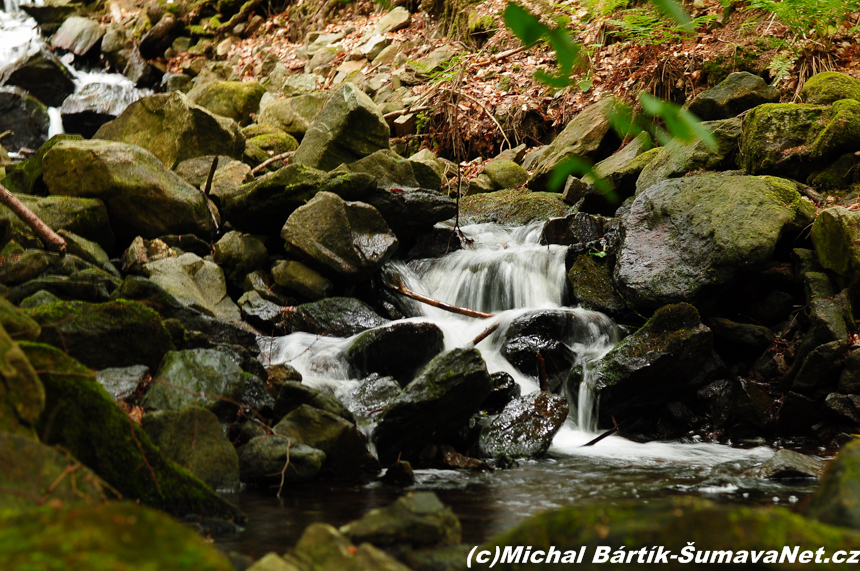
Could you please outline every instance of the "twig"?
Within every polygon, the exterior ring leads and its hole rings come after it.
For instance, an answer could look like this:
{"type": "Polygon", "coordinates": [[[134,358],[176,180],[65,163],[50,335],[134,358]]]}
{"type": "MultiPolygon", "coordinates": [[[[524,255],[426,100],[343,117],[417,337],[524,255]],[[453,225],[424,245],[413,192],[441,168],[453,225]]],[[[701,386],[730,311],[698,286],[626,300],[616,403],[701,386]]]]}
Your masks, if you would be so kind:
{"type": "Polygon", "coordinates": [[[48,488],[45,492],[43,496],[45,500],[55,491],[62,481],[66,476],[75,472],[82,467],[82,464],[76,463],[77,464],[67,465],[61,473],[48,488]]]}
{"type": "Polygon", "coordinates": [[[485,339],[499,328],[501,322],[497,321],[486,329],[471,341],[470,346],[473,347],[475,346],[485,339]]]}
{"type": "Polygon", "coordinates": [[[495,315],[474,310],[455,306],[418,294],[407,289],[397,277],[395,285],[386,284],[386,287],[425,304],[453,313],[480,319],[495,317],[495,315]]]}
{"type": "Polygon", "coordinates": [[[537,362],[539,385],[540,391],[548,391],[548,384],[547,377],[545,360],[543,356],[538,352],[536,356],[537,362]]]}
{"type": "Polygon", "coordinates": [[[66,253],[66,241],[49,227],[19,199],[0,183],[0,202],[7,206],[45,242],[47,248],[63,255],[66,253]]]}
{"type": "Polygon", "coordinates": [[[618,428],[619,427],[615,426],[582,446],[583,447],[589,447],[594,445],[611,435],[617,432],[618,428]]]}
{"type": "Polygon", "coordinates": [[[203,190],[203,194],[207,197],[210,193],[213,180],[218,164],[218,156],[216,155],[213,160],[212,164],[210,168],[206,182],[203,190]]]}
{"type": "Polygon", "coordinates": [[[509,148],[513,148],[511,143],[504,131],[504,130],[498,121],[493,115],[486,107],[483,103],[471,96],[461,91],[456,91],[446,88],[441,88],[442,90],[449,91],[458,95],[460,95],[469,99],[481,107],[490,119],[495,123],[503,137],[509,146],[509,148]]]}
{"type": "Polygon", "coordinates": [[[293,150],[276,155],[271,157],[252,169],[251,172],[252,175],[256,175],[259,171],[263,169],[275,161],[282,160],[286,163],[297,151],[293,150]]]}
{"type": "Polygon", "coordinates": [[[285,480],[285,473],[290,463],[290,453],[292,441],[287,438],[286,462],[281,472],[281,479],[277,496],[280,499],[285,480]]]}

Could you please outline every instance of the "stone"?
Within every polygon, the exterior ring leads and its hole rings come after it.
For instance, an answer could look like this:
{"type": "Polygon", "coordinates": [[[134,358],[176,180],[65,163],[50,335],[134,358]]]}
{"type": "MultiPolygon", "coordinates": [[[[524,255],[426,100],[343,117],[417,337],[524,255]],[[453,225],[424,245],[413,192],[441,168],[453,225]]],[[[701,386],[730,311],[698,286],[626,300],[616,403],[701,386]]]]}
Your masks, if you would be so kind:
{"type": "MultiPolygon", "coordinates": [[[[72,196],[39,196],[19,195],[18,199],[52,229],[57,232],[68,231],[82,238],[94,241],[106,250],[112,250],[115,243],[114,234],[110,224],[108,212],[103,201],[96,198],[80,198],[72,196]]],[[[23,234],[32,235],[32,230],[26,225],[10,210],[4,206],[0,206],[0,218],[9,220],[14,230],[23,234]]],[[[79,252],[68,251],[79,256],[79,252]]],[[[107,259],[96,265],[101,266],[107,259]]]]}
{"type": "Polygon", "coordinates": [[[860,80],[839,72],[831,71],[816,74],[808,79],[801,89],[800,96],[803,102],[810,104],[825,105],[844,99],[851,99],[860,100],[860,80]]]}
{"type": "Polygon", "coordinates": [[[268,266],[269,258],[265,245],[258,239],[248,234],[242,234],[234,230],[224,235],[213,247],[213,261],[222,268],[228,281],[239,287],[243,284],[246,276],[253,271],[264,268],[268,266]]]}
{"type": "Polygon", "coordinates": [[[266,435],[253,438],[239,450],[241,482],[263,486],[278,486],[282,480],[286,483],[311,480],[320,472],[326,458],[324,452],[286,438],[274,435],[266,435]]]}
{"type": "Polygon", "coordinates": [[[472,224],[491,222],[512,225],[524,225],[537,220],[542,220],[566,215],[570,207],[562,201],[557,193],[541,192],[531,192],[527,190],[503,190],[463,197],[460,201],[460,211],[461,221],[467,221],[472,224]]]}
{"type": "Polygon", "coordinates": [[[198,407],[190,407],[180,411],[159,411],[143,415],[142,425],[154,444],[159,448],[164,456],[187,469],[213,489],[222,492],[236,492],[239,488],[239,459],[235,449],[225,435],[218,418],[209,410],[198,407]]]}
{"type": "Polygon", "coordinates": [[[470,180],[469,179],[468,188],[465,193],[465,196],[470,196],[478,194],[490,193],[496,190],[489,176],[482,173],[470,180]]]}
{"type": "Polygon", "coordinates": [[[281,320],[282,306],[263,298],[260,294],[255,291],[247,291],[239,299],[237,303],[241,312],[242,319],[258,329],[262,332],[273,332],[279,325],[281,320]]]}
{"type": "Polygon", "coordinates": [[[214,114],[194,104],[181,92],[173,92],[145,97],[129,105],[118,118],[102,126],[96,134],[95,138],[127,143],[145,148],[157,157],[170,169],[187,159],[205,155],[226,155],[240,160],[244,147],[244,140],[235,121],[214,114]]]}
{"type": "Polygon", "coordinates": [[[329,98],[329,92],[315,92],[294,96],[283,99],[275,98],[264,104],[260,104],[260,112],[256,122],[262,125],[271,125],[298,139],[302,139],[307,131],[310,124],[325,105],[329,98]]]}
{"type": "Polygon", "coordinates": [[[537,391],[513,400],[487,425],[482,428],[478,444],[482,457],[493,458],[504,456],[510,458],[538,458],[544,455],[550,447],[553,438],[567,418],[569,407],[564,397],[545,392],[537,391]]]}
{"type": "Polygon", "coordinates": [[[66,133],[79,134],[86,138],[92,138],[101,126],[117,117],[129,105],[139,96],[126,85],[107,83],[89,83],[65,99],[60,110],[61,119],[66,133]]]}
{"type": "Polygon", "coordinates": [[[408,9],[399,5],[393,9],[380,19],[373,31],[371,35],[382,35],[405,28],[409,27],[411,20],[411,15],[408,9]]]}
{"type": "Polygon", "coordinates": [[[131,52],[132,44],[127,35],[127,31],[120,25],[115,24],[109,26],[102,37],[100,46],[102,55],[107,62],[117,71],[121,71],[126,68],[131,52]]]}
{"type": "Polygon", "coordinates": [[[613,317],[623,315],[627,308],[626,302],[617,291],[612,281],[612,274],[611,269],[591,256],[585,255],[579,255],[567,275],[571,285],[573,297],[581,308],[602,312],[613,317]]]}
{"type": "Polygon", "coordinates": [[[358,48],[358,52],[368,60],[373,61],[386,48],[392,44],[393,40],[390,38],[379,35],[373,35],[363,44],[358,48]]]}
{"type": "Polygon", "coordinates": [[[52,53],[46,49],[37,47],[0,70],[0,86],[11,87],[18,87],[26,91],[46,106],[59,107],[67,96],[74,92],[74,80],[71,71],[52,53]]]}
{"type": "Polygon", "coordinates": [[[280,87],[280,91],[288,98],[307,94],[318,91],[319,87],[322,82],[322,78],[314,74],[289,74],[280,87]]]}
{"type": "Polygon", "coordinates": [[[337,171],[344,171],[354,173],[359,172],[368,174],[375,178],[379,186],[409,187],[414,188],[418,186],[411,161],[404,159],[389,149],[382,149],[349,164],[338,167],[337,171]]]}
{"type": "Polygon", "coordinates": [[[844,395],[836,393],[831,393],[825,399],[825,407],[834,417],[841,421],[850,423],[853,427],[860,425],[860,395],[844,395]]]}
{"type": "Polygon", "coordinates": [[[34,368],[42,372],[39,376],[46,389],[46,409],[53,411],[49,419],[45,416],[40,419],[39,433],[48,435],[46,444],[62,446],[122,494],[126,500],[135,501],[181,516],[190,513],[232,520],[241,524],[246,518],[240,511],[217,495],[201,481],[164,457],[142,428],[131,422],[126,414],[98,384],[89,370],[57,349],[42,344],[24,343],[20,346],[34,368]],[[45,430],[48,422],[52,423],[49,432],[45,430]],[[140,471],[140,465],[148,468],[140,471]]]}
{"type": "Polygon", "coordinates": [[[41,329],[40,325],[23,311],[4,298],[0,298],[0,325],[12,339],[33,341],[37,339],[41,333],[41,329]]]}
{"type": "Polygon", "coordinates": [[[771,346],[775,339],[774,334],[767,328],[763,326],[754,324],[736,322],[723,318],[713,318],[707,322],[715,336],[733,344],[740,345],[752,349],[763,350],[771,346]]]}
{"type": "Polygon", "coordinates": [[[339,297],[332,297],[320,301],[298,305],[284,315],[284,333],[302,332],[330,337],[348,337],[385,325],[389,321],[381,317],[368,305],[364,302],[355,298],[339,297]]]}
{"type": "Polygon", "coordinates": [[[749,471],[748,474],[757,478],[773,480],[810,479],[808,478],[819,479],[824,471],[824,463],[817,457],[803,454],[787,449],[781,449],[776,451],[773,457],[762,465],[749,471]]]}
{"type": "Polygon", "coordinates": [[[202,258],[192,253],[186,253],[177,257],[167,257],[143,264],[144,272],[148,278],[184,306],[193,308],[205,314],[223,321],[240,320],[240,310],[228,295],[226,279],[221,268],[213,262],[202,258]]]}
{"type": "Polygon", "coordinates": [[[357,283],[382,266],[395,252],[399,243],[377,210],[371,206],[358,202],[347,202],[331,192],[319,192],[311,201],[295,210],[287,220],[280,234],[286,242],[288,251],[297,253],[312,265],[327,273],[335,275],[347,282],[357,283]]]}
{"type": "Polygon", "coordinates": [[[351,390],[346,399],[360,426],[369,426],[381,413],[402,391],[400,384],[392,377],[382,377],[376,374],[372,374],[361,381],[361,383],[351,390]]]}
{"type": "Polygon", "coordinates": [[[214,349],[190,349],[179,351],[172,351],[167,353],[153,378],[152,384],[141,403],[145,410],[170,411],[180,412],[186,409],[197,406],[206,408],[221,416],[225,416],[236,409],[234,404],[240,400],[245,384],[245,378],[240,367],[228,353],[214,349]]]}
{"type": "Polygon", "coordinates": [[[18,87],[0,87],[0,128],[3,132],[12,131],[12,135],[4,139],[3,143],[7,148],[17,150],[21,148],[37,149],[48,140],[50,120],[46,106],[37,99],[18,87]]]}
{"type": "Polygon", "coordinates": [[[181,33],[184,28],[184,23],[169,13],[165,13],[143,36],[140,40],[138,48],[142,57],[148,60],[155,59],[163,57],[165,51],[181,33]]]}
{"type": "Polygon", "coordinates": [[[35,427],[45,406],[46,398],[44,387],[25,354],[4,329],[0,327],[0,378],[0,436],[4,433],[17,434],[35,440],[36,436],[35,427]]]}
{"type": "Polygon", "coordinates": [[[394,378],[404,387],[410,383],[417,372],[444,349],[444,337],[442,331],[433,323],[395,322],[371,329],[357,336],[345,352],[345,359],[353,373],[353,378],[361,378],[373,373],[394,378]]]}
{"type": "Polygon", "coordinates": [[[847,355],[850,348],[850,343],[845,337],[817,346],[806,354],[800,353],[797,358],[803,361],[791,386],[792,391],[803,394],[812,394],[817,390],[833,383],[838,378],[841,367],[841,363],[847,355]]]}
{"type": "Polygon", "coordinates": [[[139,49],[130,49],[127,58],[127,62],[122,72],[137,88],[153,88],[158,84],[163,76],[164,69],[159,69],[150,63],[140,54],[139,49]]]}
{"type": "Polygon", "coordinates": [[[128,367],[118,367],[102,369],[96,373],[96,380],[115,401],[121,401],[130,399],[136,395],[139,385],[146,380],[151,369],[145,365],[133,365],[128,367]]]}
{"type": "Polygon", "coordinates": [[[838,385],[838,392],[845,394],[860,394],[860,351],[854,350],[850,352],[843,365],[842,371],[840,374],[838,385]]]}
{"type": "Polygon", "coordinates": [[[157,367],[166,353],[174,348],[170,335],[156,312],[142,303],[124,300],[119,300],[99,304],[79,301],[66,301],[43,305],[27,310],[27,314],[43,327],[37,341],[62,349],[85,365],[97,369],[143,364],[153,369],[157,367]]]}
{"type": "Polygon", "coordinates": [[[390,130],[379,109],[368,96],[351,83],[344,83],[334,93],[310,124],[293,159],[293,163],[328,171],[343,163],[351,163],[378,150],[390,148],[389,140],[390,130]]]}
{"type": "Polygon", "coordinates": [[[491,182],[494,190],[499,190],[519,187],[527,182],[529,176],[528,172],[516,163],[512,161],[495,159],[486,163],[483,169],[483,174],[487,175],[491,182]]]}
{"type": "Polygon", "coordinates": [[[823,267],[836,273],[852,281],[860,274],[860,220],[860,215],[841,206],[823,209],[813,223],[811,235],[818,259],[823,267]]]}
{"type": "MultiPolygon", "coordinates": [[[[251,166],[232,158],[222,155],[217,157],[218,161],[209,194],[220,201],[224,196],[233,194],[242,184],[250,182],[255,178],[251,174],[251,166]]],[[[215,156],[201,156],[181,162],[175,169],[176,173],[193,187],[200,189],[204,188],[215,156]]]]}
{"type": "Polygon", "coordinates": [[[259,82],[227,81],[213,81],[194,87],[187,95],[189,102],[204,108],[217,115],[230,118],[241,125],[248,125],[258,110],[261,97],[265,94],[265,89],[259,82]]]}
{"type": "Polygon", "coordinates": [[[855,529],[860,529],[860,480],[858,476],[858,468],[860,464],[860,442],[855,440],[842,447],[834,461],[830,463],[825,472],[821,484],[814,493],[803,511],[803,515],[808,518],[832,525],[855,529]]]}
{"type": "Polygon", "coordinates": [[[732,118],[743,112],[765,103],[778,103],[781,95],[779,89],[766,83],[762,77],[745,71],[730,73],[727,78],[714,87],[700,93],[684,106],[703,121],[708,121],[732,118]]]}
{"type": "Polygon", "coordinates": [[[637,310],[654,309],[665,304],[683,301],[694,303],[733,282],[740,271],[754,268],[770,260],[781,238],[798,232],[812,220],[812,204],[801,198],[795,182],[774,177],[748,177],[721,173],[698,175],[663,181],[640,192],[621,219],[621,243],[614,273],[614,281],[623,297],[637,310]]]}
{"type": "Polygon", "coordinates": [[[353,415],[339,399],[325,392],[300,384],[300,377],[297,382],[284,382],[277,395],[273,413],[273,421],[279,421],[291,412],[304,405],[308,405],[314,408],[327,412],[351,422],[356,423],[353,415]]]}
{"type": "MultiPolygon", "coordinates": [[[[258,166],[273,157],[282,155],[291,151],[295,151],[299,144],[293,136],[283,132],[276,132],[269,134],[261,135],[247,139],[244,154],[244,160],[250,165],[258,166]]],[[[270,172],[284,165],[283,159],[269,163],[264,168],[270,172]]]]}
{"type": "Polygon", "coordinates": [[[85,56],[102,38],[105,32],[97,21],[82,17],[76,16],[66,19],[51,39],[51,47],[57,48],[71,52],[78,56],[85,56]]]}
{"type": "Polygon", "coordinates": [[[409,568],[384,551],[366,542],[355,546],[332,526],[322,523],[314,523],[306,528],[292,552],[285,554],[285,560],[294,565],[296,569],[305,569],[309,564],[311,569],[325,571],[409,571],[409,568]]]}
{"type": "Polygon", "coordinates": [[[381,462],[385,465],[401,457],[405,459],[415,458],[426,444],[436,442],[456,431],[475,413],[491,391],[493,384],[480,353],[475,349],[453,349],[434,358],[383,412],[373,433],[373,439],[381,462]]]}
{"type": "Polygon", "coordinates": [[[316,271],[301,262],[290,260],[279,260],[272,267],[272,273],[275,283],[292,293],[313,301],[325,299],[334,291],[334,283],[316,271]]]}
{"type": "Polygon", "coordinates": [[[207,237],[214,231],[214,224],[204,196],[172,172],[167,170],[157,158],[145,150],[134,145],[97,140],[85,141],[66,140],[58,143],[46,153],[43,162],[45,184],[52,195],[91,198],[98,198],[104,202],[114,228],[121,240],[130,242],[136,235],[151,238],[167,234],[196,234],[207,237]]]}

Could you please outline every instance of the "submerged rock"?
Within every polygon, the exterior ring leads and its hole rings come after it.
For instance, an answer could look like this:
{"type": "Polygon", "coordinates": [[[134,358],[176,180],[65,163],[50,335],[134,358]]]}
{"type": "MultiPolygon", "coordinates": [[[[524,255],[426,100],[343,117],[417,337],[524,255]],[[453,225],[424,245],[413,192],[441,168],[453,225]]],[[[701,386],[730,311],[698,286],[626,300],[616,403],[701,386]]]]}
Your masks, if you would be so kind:
{"type": "Polygon", "coordinates": [[[569,407],[565,398],[561,396],[539,391],[523,396],[512,401],[480,432],[479,447],[482,457],[495,458],[501,456],[512,458],[537,458],[543,456],[548,450],[553,438],[567,418],[569,407]]]}

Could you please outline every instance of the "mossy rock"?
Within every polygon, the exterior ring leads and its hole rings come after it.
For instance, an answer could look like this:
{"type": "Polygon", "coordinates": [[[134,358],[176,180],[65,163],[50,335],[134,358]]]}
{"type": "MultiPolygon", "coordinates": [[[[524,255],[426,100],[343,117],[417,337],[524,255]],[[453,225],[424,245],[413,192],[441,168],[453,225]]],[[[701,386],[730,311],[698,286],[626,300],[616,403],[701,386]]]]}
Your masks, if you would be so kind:
{"type": "Polygon", "coordinates": [[[34,341],[38,338],[41,332],[40,325],[23,311],[4,298],[0,298],[0,324],[12,339],[34,341]]]}
{"type": "Polygon", "coordinates": [[[8,570],[47,570],[86,569],[90,571],[148,571],[178,569],[193,569],[197,571],[233,571],[233,566],[219,550],[196,532],[160,512],[128,502],[113,502],[102,505],[75,507],[59,510],[50,506],[8,515],[0,520],[0,559],[8,570]]]}
{"type": "Polygon", "coordinates": [[[35,438],[34,426],[37,422],[45,406],[45,390],[38,376],[22,350],[9,336],[4,329],[0,326],[0,432],[6,432],[35,438]]]}
{"type": "Polygon", "coordinates": [[[519,187],[528,181],[528,172],[515,162],[508,160],[502,160],[496,159],[486,163],[483,170],[483,174],[487,175],[493,186],[494,190],[499,190],[519,187]]]}
{"type": "Polygon", "coordinates": [[[546,192],[531,192],[527,190],[503,190],[495,192],[485,193],[465,197],[460,201],[461,217],[471,223],[495,222],[500,224],[523,225],[536,220],[544,220],[554,217],[560,217],[566,215],[570,207],[562,201],[559,194],[546,192]]]}
{"type": "Polygon", "coordinates": [[[297,149],[298,143],[296,139],[292,135],[282,132],[258,135],[247,139],[243,157],[245,162],[252,166],[257,166],[272,157],[278,155],[297,149]]]}
{"type": "Polygon", "coordinates": [[[583,254],[578,257],[568,273],[568,279],[571,284],[574,298],[582,308],[603,312],[615,317],[627,310],[626,302],[616,290],[612,282],[611,269],[591,256],[583,254]]]}
{"type": "Polygon", "coordinates": [[[839,72],[830,71],[817,74],[809,78],[804,85],[800,93],[800,97],[805,103],[823,105],[830,104],[842,99],[851,99],[860,100],[860,80],[839,72]]]}
{"type": "Polygon", "coordinates": [[[34,369],[38,370],[47,395],[46,406],[37,426],[38,433],[45,435],[46,443],[63,447],[117,490],[127,499],[136,500],[175,515],[196,514],[243,522],[245,517],[239,510],[216,494],[199,479],[164,457],[142,428],[134,423],[96,380],[91,371],[61,351],[48,345],[27,342],[20,345],[34,369]]]}
{"type": "Polygon", "coordinates": [[[299,139],[304,136],[314,118],[325,105],[331,94],[330,92],[315,92],[282,99],[273,99],[264,104],[257,119],[259,125],[270,125],[299,139]]]}
{"type": "Polygon", "coordinates": [[[860,530],[860,440],[854,440],[843,447],[839,452],[836,458],[828,467],[820,487],[816,491],[804,510],[804,515],[828,524],[847,527],[860,530]]]}
{"type": "Polygon", "coordinates": [[[190,102],[206,109],[215,114],[232,119],[241,125],[246,125],[250,123],[253,115],[258,111],[260,100],[266,91],[264,87],[258,82],[228,81],[212,81],[198,86],[191,90],[187,95],[190,102]]]}
{"type": "MultiPolygon", "coordinates": [[[[69,196],[37,196],[19,195],[18,199],[54,231],[66,230],[97,243],[107,251],[111,251],[116,243],[107,210],[103,201],[97,198],[84,198],[69,196]]],[[[0,205],[0,219],[8,219],[11,223],[14,232],[28,236],[35,236],[31,228],[21,221],[19,217],[5,206],[0,205]]]]}
{"type": "Polygon", "coordinates": [[[65,140],[82,140],[83,136],[74,134],[58,134],[51,138],[39,147],[35,154],[24,161],[5,166],[6,175],[0,181],[7,189],[14,193],[27,194],[33,194],[37,192],[45,191],[43,179],[42,160],[46,152],[58,143],[65,140]]]}
{"type": "Polygon", "coordinates": [[[851,281],[860,275],[860,213],[839,206],[822,210],[813,223],[811,235],[819,261],[824,268],[830,270],[851,281]]]}
{"type": "Polygon", "coordinates": [[[43,327],[38,341],[63,349],[86,365],[96,369],[144,364],[153,369],[157,368],[165,354],[174,348],[170,335],[157,312],[144,304],[132,301],[119,300],[98,304],[76,301],[64,302],[42,305],[27,311],[28,315],[43,327]]]}

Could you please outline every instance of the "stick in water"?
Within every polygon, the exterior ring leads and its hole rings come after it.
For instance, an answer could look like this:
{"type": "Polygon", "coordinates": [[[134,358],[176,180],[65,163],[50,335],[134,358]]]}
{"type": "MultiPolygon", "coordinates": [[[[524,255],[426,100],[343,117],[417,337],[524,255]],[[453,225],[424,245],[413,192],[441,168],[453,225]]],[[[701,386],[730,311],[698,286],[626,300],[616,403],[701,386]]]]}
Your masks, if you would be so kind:
{"type": "Polygon", "coordinates": [[[475,346],[485,339],[499,328],[501,322],[497,321],[486,329],[471,341],[470,345],[471,347],[475,346]]]}
{"type": "Polygon", "coordinates": [[[415,300],[440,309],[454,313],[480,319],[495,317],[495,315],[474,310],[450,305],[440,301],[418,294],[407,289],[397,277],[394,285],[385,285],[389,288],[415,300]]]}
{"type": "Polygon", "coordinates": [[[0,183],[0,201],[9,208],[43,240],[47,249],[55,251],[61,254],[65,254],[66,250],[66,244],[65,240],[51,229],[22,202],[12,193],[0,183]]]}

